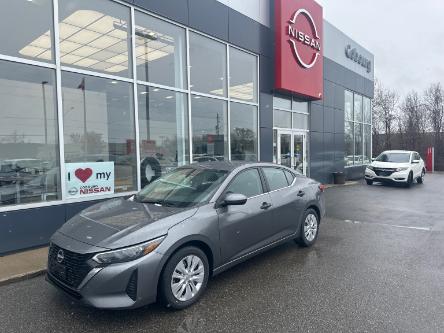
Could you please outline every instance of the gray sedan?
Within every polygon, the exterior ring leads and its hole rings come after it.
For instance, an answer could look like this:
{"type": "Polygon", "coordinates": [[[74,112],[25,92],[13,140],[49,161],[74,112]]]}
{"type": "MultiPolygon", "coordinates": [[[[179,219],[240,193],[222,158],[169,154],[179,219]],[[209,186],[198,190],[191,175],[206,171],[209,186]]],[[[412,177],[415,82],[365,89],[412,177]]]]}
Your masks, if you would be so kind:
{"type": "Polygon", "coordinates": [[[100,308],[118,309],[139,307],[159,300],[168,307],[182,309],[196,302],[205,290],[209,278],[255,255],[289,240],[296,240],[301,246],[311,246],[317,239],[320,221],[325,212],[323,185],[288,168],[268,163],[257,163],[207,162],[178,168],[148,185],[138,194],[129,198],[117,198],[97,204],[79,213],[59,229],[52,237],[49,251],[47,280],[73,297],[89,305],[100,308]]]}

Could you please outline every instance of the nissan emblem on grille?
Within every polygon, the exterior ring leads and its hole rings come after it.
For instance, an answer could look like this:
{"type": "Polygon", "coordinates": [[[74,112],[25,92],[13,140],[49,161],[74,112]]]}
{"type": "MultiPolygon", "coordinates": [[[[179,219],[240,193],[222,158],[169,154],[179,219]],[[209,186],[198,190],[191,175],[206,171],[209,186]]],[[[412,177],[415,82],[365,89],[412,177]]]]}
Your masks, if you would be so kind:
{"type": "Polygon", "coordinates": [[[57,254],[57,257],[56,258],[58,263],[62,263],[64,259],[64,251],[60,249],[57,254]]]}

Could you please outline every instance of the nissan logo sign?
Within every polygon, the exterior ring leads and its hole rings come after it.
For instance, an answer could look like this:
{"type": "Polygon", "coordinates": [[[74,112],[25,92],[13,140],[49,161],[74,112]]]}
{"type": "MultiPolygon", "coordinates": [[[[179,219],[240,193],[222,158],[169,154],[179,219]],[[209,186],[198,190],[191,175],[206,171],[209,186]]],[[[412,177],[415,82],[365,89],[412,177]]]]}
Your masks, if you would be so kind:
{"type": "Polygon", "coordinates": [[[301,8],[295,12],[291,19],[290,19],[287,32],[290,38],[289,40],[294,53],[298,61],[301,66],[307,69],[311,68],[315,65],[317,61],[320,56],[321,46],[320,41],[320,37],[314,20],[311,14],[305,9],[301,8]],[[297,30],[296,25],[296,21],[299,16],[305,16],[308,22],[311,27],[310,32],[297,30]],[[297,47],[304,47],[308,48],[312,50],[313,54],[311,58],[308,62],[303,60],[299,51],[297,47]]]}
{"type": "Polygon", "coordinates": [[[58,263],[62,263],[64,259],[64,251],[60,249],[57,254],[56,259],[58,263]]]}

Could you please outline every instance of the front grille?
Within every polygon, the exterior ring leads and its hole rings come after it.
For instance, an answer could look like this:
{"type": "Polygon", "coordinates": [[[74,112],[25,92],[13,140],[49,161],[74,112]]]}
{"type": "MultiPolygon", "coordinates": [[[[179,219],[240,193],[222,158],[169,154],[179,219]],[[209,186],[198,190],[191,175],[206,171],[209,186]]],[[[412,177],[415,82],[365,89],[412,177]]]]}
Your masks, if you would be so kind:
{"type": "Polygon", "coordinates": [[[48,262],[48,270],[51,275],[68,286],[73,288],[77,288],[92,268],[88,265],[87,261],[93,256],[90,254],[80,254],[61,248],[54,244],[51,244],[49,251],[48,262]],[[58,263],[57,257],[60,250],[63,251],[63,260],[58,263]]]}
{"type": "Polygon", "coordinates": [[[137,299],[137,270],[135,270],[131,275],[130,279],[126,288],[126,292],[130,298],[134,301],[138,300],[137,299]]]}
{"type": "Polygon", "coordinates": [[[68,294],[76,299],[80,300],[82,298],[81,294],[74,290],[67,287],[61,283],[56,279],[49,273],[47,275],[48,280],[56,286],[61,289],[68,294]]]}
{"type": "Polygon", "coordinates": [[[396,170],[397,169],[385,168],[374,168],[374,171],[377,176],[381,176],[386,177],[392,175],[396,170]]]}

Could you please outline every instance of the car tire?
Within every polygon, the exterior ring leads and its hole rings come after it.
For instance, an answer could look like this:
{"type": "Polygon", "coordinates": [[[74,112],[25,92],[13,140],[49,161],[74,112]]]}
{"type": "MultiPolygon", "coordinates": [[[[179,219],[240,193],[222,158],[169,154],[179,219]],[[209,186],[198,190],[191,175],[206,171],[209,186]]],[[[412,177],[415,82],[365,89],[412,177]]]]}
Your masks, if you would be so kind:
{"type": "Polygon", "coordinates": [[[413,182],[413,174],[411,171],[406,182],[405,186],[408,188],[410,188],[413,182]]]}
{"type": "Polygon", "coordinates": [[[417,178],[417,182],[418,184],[422,184],[424,183],[425,175],[425,170],[423,169],[421,173],[421,176],[417,178]]]}
{"type": "Polygon", "coordinates": [[[302,221],[300,224],[300,233],[299,237],[295,240],[297,244],[303,247],[309,247],[313,245],[316,241],[318,237],[319,229],[319,218],[318,214],[315,210],[310,208],[304,213],[302,221]]]}
{"type": "Polygon", "coordinates": [[[368,185],[372,185],[373,184],[373,180],[366,179],[367,186],[368,185]]]}
{"type": "Polygon", "coordinates": [[[196,247],[191,246],[182,248],[172,255],[169,259],[161,275],[159,289],[160,299],[165,307],[180,310],[190,306],[196,302],[204,292],[206,288],[209,276],[209,267],[208,258],[202,250],[196,247]],[[178,288],[176,293],[174,287],[178,288]],[[182,281],[179,277],[183,277],[182,281]],[[194,290],[192,287],[194,284],[194,290]]]}

